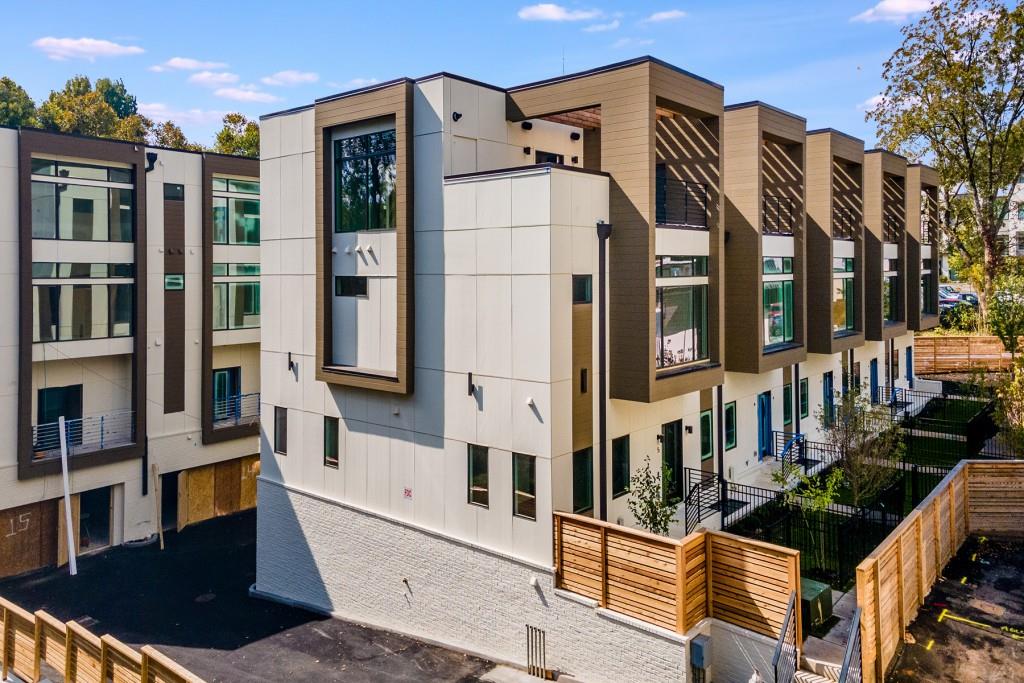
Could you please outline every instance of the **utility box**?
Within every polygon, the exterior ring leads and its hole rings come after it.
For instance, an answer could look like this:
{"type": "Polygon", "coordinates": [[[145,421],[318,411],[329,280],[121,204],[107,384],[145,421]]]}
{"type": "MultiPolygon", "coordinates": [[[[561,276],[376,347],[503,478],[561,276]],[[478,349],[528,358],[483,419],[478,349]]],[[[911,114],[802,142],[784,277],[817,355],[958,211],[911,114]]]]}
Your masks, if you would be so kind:
{"type": "Polygon", "coordinates": [[[691,674],[690,680],[694,683],[711,683],[710,673],[711,663],[711,638],[707,635],[702,634],[692,638],[689,642],[688,647],[690,656],[691,674]]]}
{"type": "Polygon", "coordinates": [[[801,614],[805,630],[824,624],[832,617],[832,593],[829,585],[816,581],[801,577],[801,614]]]}

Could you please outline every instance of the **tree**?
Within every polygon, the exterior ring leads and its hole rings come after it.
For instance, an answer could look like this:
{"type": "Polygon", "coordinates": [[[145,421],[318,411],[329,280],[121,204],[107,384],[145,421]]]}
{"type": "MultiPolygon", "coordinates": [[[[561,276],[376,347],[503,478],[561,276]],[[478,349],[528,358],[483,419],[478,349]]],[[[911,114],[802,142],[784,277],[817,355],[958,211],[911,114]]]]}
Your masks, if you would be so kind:
{"type": "Polygon", "coordinates": [[[113,81],[107,77],[96,80],[95,89],[111,107],[120,120],[138,114],[137,99],[128,92],[122,80],[113,81]]]}
{"type": "Polygon", "coordinates": [[[0,125],[9,126],[36,126],[36,109],[35,104],[26,91],[8,76],[0,77],[0,125]]]}
{"type": "Polygon", "coordinates": [[[995,421],[999,425],[1001,437],[1008,443],[1017,457],[1024,451],[1024,360],[1018,358],[1014,363],[1009,375],[1001,381],[996,391],[995,421]]]}
{"type": "Polygon", "coordinates": [[[150,131],[150,139],[151,143],[158,146],[194,151],[203,151],[202,145],[195,143],[189,141],[179,126],[168,120],[153,126],[150,131]]]}
{"type": "Polygon", "coordinates": [[[671,523],[675,517],[679,503],[672,504],[667,501],[663,493],[662,483],[670,478],[670,473],[666,467],[657,475],[652,472],[649,457],[645,457],[644,467],[632,476],[629,489],[628,508],[640,526],[649,532],[661,535],[667,535],[671,523]]]}
{"type": "Polygon", "coordinates": [[[223,154],[229,154],[253,157],[259,157],[259,122],[250,120],[240,113],[228,113],[223,120],[223,127],[216,135],[213,151],[223,154]]]}
{"type": "Polygon", "coordinates": [[[113,137],[120,123],[117,114],[101,93],[94,90],[88,78],[84,76],[77,76],[68,80],[62,90],[52,91],[47,99],[38,109],[40,122],[44,128],[60,132],[103,137],[113,137]]]}
{"type": "Polygon", "coordinates": [[[1024,5],[1009,7],[998,0],[949,0],[932,6],[917,23],[902,28],[903,42],[883,67],[883,77],[887,84],[881,100],[866,116],[876,122],[882,143],[916,160],[927,159],[936,167],[948,191],[943,230],[952,248],[960,251],[968,266],[978,261],[981,283],[979,290],[982,319],[986,320],[990,297],[1003,258],[996,240],[1007,211],[1004,197],[1012,195],[1024,169],[1024,5]],[[957,235],[965,231],[981,238],[974,252],[957,235]]]}
{"type": "Polygon", "coordinates": [[[902,434],[898,428],[890,425],[886,409],[874,406],[858,391],[850,391],[840,397],[831,411],[818,411],[816,416],[820,424],[824,442],[837,457],[836,468],[842,472],[842,478],[850,494],[851,503],[858,507],[866,507],[874,503],[880,494],[900,476],[900,467],[904,451],[902,434]]]}
{"type": "Polygon", "coordinates": [[[1020,348],[1020,339],[1024,332],[1024,276],[1019,272],[1005,272],[1000,274],[996,280],[996,291],[990,303],[989,326],[991,330],[1001,341],[1005,349],[1015,358],[1020,348]]]}

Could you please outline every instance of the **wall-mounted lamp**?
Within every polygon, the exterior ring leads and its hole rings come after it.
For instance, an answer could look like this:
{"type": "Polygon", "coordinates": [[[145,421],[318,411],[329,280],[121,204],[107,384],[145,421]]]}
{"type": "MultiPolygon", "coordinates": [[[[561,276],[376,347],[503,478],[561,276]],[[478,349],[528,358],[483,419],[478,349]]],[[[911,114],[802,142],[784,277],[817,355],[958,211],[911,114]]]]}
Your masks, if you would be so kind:
{"type": "Polygon", "coordinates": [[[691,425],[686,425],[685,430],[686,434],[692,434],[693,432],[693,426],[691,425]]]}
{"type": "Polygon", "coordinates": [[[288,370],[292,372],[295,368],[295,364],[293,360],[292,359],[292,352],[288,352],[288,370]]]}
{"type": "Polygon", "coordinates": [[[533,127],[533,123],[529,121],[523,121],[521,124],[521,128],[528,131],[532,129],[533,127]]]}
{"type": "Polygon", "coordinates": [[[462,118],[463,114],[459,112],[453,110],[452,115],[452,120],[456,122],[457,122],[462,118]]]}
{"type": "Polygon", "coordinates": [[[581,136],[582,135],[578,132],[574,131],[570,133],[570,138],[572,141],[576,141],[580,140],[581,136]]]}
{"type": "Polygon", "coordinates": [[[523,152],[526,156],[527,155],[531,154],[532,149],[530,146],[526,146],[524,147],[523,148],[523,152]]]}
{"type": "Polygon", "coordinates": [[[158,156],[157,152],[146,152],[146,158],[147,164],[144,171],[148,172],[152,171],[155,167],[158,156]]]}
{"type": "Polygon", "coordinates": [[[471,396],[475,395],[475,391],[476,387],[473,381],[473,373],[469,371],[468,376],[468,395],[471,396]]]}
{"type": "Polygon", "coordinates": [[[527,397],[526,402],[527,405],[531,407],[535,407],[535,400],[531,397],[527,397]]]}

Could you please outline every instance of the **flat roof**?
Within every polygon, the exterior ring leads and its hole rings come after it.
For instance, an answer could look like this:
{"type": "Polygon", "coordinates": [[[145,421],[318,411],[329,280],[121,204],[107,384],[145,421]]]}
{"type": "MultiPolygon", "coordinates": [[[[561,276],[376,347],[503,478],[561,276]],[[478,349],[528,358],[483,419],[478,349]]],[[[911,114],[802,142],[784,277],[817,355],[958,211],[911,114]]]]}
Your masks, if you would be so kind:
{"type": "Polygon", "coordinates": [[[143,142],[65,132],[27,126],[18,126],[0,125],[0,128],[17,131],[26,130],[50,135],[81,139],[94,140],[107,143],[140,146],[144,148],[181,153],[224,157],[228,158],[249,159],[258,162],[260,157],[251,157],[243,155],[234,155],[202,150],[193,150],[169,147],[143,142]]]}
{"type": "Polygon", "coordinates": [[[862,144],[864,144],[864,140],[839,130],[829,127],[806,131],[806,135],[810,136],[813,135],[829,133],[841,136],[862,144]]]}
{"type": "Polygon", "coordinates": [[[759,107],[774,111],[783,115],[806,122],[806,118],[778,107],[759,100],[753,100],[724,106],[724,111],[730,111],[753,107],[759,107]]]}

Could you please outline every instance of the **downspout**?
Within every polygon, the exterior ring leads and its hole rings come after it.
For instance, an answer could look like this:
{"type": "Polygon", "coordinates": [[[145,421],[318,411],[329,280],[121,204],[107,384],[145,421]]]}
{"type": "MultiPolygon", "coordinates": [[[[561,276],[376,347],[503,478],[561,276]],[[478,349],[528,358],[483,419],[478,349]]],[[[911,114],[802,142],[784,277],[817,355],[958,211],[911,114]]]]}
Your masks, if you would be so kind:
{"type": "Polygon", "coordinates": [[[793,365],[793,391],[789,399],[795,403],[791,407],[794,418],[795,433],[801,433],[801,408],[800,379],[799,362],[793,365]]]}
{"type": "Polygon", "coordinates": [[[612,232],[612,224],[599,221],[596,225],[598,238],[598,291],[598,365],[599,369],[598,386],[598,442],[599,464],[599,512],[601,521],[607,521],[607,357],[607,242],[612,232]]]}
{"type": "MultiPolygon", "coordinates": [[[[724,409],[723,386],[718,384],[716,393],[717,397],[716,403],[717,421],[716,439],[717,443],[717,460],[718,478],[720,490],[719,500],[723,502],[727,500],[728,496],[728,488],[725,476],[724,459],[724,409]]],[[[722,511],[725,509],[723,504],[722,511]]]]}

